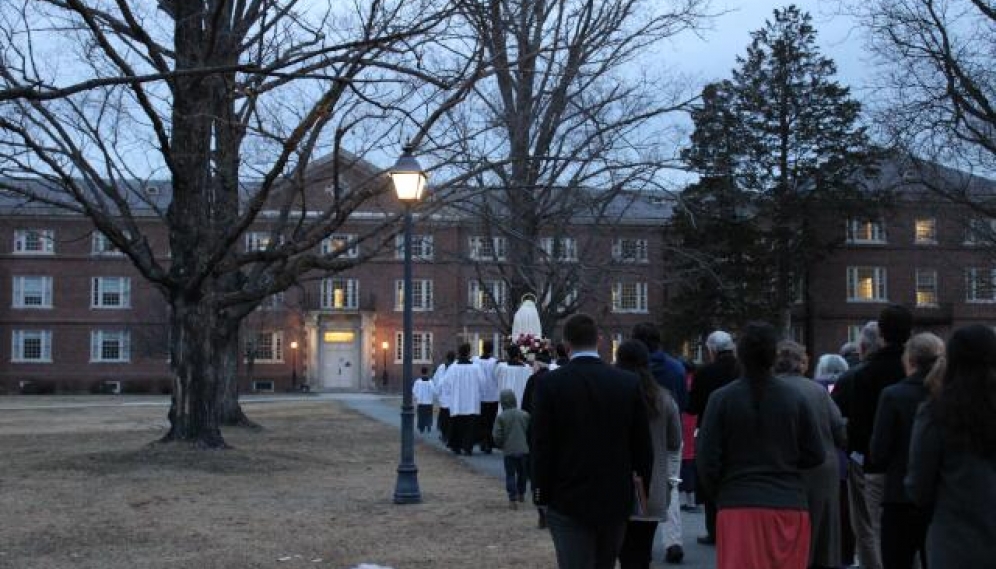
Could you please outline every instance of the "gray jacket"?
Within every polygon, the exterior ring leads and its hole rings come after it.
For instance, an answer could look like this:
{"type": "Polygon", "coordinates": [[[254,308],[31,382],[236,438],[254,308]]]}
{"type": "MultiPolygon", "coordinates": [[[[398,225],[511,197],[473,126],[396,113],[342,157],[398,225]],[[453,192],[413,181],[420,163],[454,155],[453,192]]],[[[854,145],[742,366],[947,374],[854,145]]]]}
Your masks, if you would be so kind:
{"type": "Polygon", "coordinates": [[[496,419],[492,431],[493,438],[496,446],[502,449],[504,455],[511,456],[529,454],[528,431],[530,417],[528,413],[517,408],[517,403],[514,391],[506,389],[500,392],[500,399],[503,410],[496,419]]]}
{"type": "Polygon", "coordinates": [[[937,568],[972,568],[993,567],[996,554],[996,457],[983,457],[970,450],[965,441],[949,432],[934,420],[930,404],[926,403],[919,408],[914,423],[905,485],[909,495],[918,506],[934,510],[927,536],[928,567],[937,568]]]}

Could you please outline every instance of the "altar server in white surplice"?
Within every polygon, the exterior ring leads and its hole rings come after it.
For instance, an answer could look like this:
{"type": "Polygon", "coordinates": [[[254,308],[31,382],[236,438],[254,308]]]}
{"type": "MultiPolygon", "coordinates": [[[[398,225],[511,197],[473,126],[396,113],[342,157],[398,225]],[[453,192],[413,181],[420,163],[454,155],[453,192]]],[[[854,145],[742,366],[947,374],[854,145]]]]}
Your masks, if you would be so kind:
{"type": "Polygon", "coordinates": [[[496,369],[496,376],[499,386],[499,390],[510,389],[515,393],[517,405],[521,408],[521,404],[526,383],[532,374],[532,368],[522,363],[520,348],[514,345],[510,345],[507,349],[507,360],[499,364],[496,369]]]}
{"type": "Polygon", "coordinates": [[[487,340],[482,343],[482,353],[480,357],[473,360],[482,368],[482,382],[480,392],[481,408],[480,419],[477,423],[476,441],[482,451],[486,454],[490,454],[494,446],[492,435],[493,426],[498,413],[499,401],[499,390],[496,372],[498,361],[493,356],[493,341],[487,340]]]}
{"type": "Polygon", "coordinates": [[[471,454],[475,440],[476,424],[480,414],[480,388],[483,381],[482,368],[470,359],[470,343],[464,343],[459,346],[457,361],[447,369],[443,382],[449,384],[451,392],[450,408],[450,430],[448,447],[455,453],[471,454]]]}
{"type": "Polygon", "coordinates": [[[455,362],[456,354],[452,351],[447,351],[444,363],[440,364],[435,373],[432,380],[434,387],[434,394],[439,406],[439,411],[437,415],[437,430],[442,441],[447,443],[449,434],[450,422],[450,415],[449,408],[451,396],[451,388],[444,380],[446,374],[446,370],[455,362]]]}

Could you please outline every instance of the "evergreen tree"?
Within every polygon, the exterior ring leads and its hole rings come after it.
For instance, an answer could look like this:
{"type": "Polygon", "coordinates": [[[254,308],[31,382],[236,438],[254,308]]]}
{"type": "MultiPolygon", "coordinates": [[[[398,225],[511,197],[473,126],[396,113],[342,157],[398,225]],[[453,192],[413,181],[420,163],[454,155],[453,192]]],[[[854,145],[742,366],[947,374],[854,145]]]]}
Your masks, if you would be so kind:
{"type": "Polygon", "coordinates": [[[705,86],[700,104],[692,113],[695,129],[683,159],[701,178],[686,191],[671,228],[677,244],[688,253],[678,267],[691,275],[672,299],[672,316],[678,333],[704,332],[715,326],[735,327],[751,318],[777,319],[785,335],[791,332],[792,310],[808,267],[843,237],[819,233],[820,216],[828,213],[843,224],[842,214],[858,213],[870,205],[861,185],[876,161],[864,127],[859,124],[861,106],[835,79],[836,65],[818,51],[810,15],[793,6],[776,10],[763,29],[754,32],[745,57],[739,57],[731,79],[705,86]]]}

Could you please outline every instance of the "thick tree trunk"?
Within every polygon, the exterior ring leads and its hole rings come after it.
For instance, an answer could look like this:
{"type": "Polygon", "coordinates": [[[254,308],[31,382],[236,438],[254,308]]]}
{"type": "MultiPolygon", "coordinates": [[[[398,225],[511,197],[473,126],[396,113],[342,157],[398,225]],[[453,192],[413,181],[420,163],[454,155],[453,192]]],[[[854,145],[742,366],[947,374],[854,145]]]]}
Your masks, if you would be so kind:
{"type": "Polygon", "coordinates": [[[173,332],[171,350],[171,365],[173,373],[173,391],[171,407],[169,413],[170,429],[162,442],[188,442],[199,448],[227,448],[219,427],[220,409],[224,385],[220,378],[217,354],[218,324],[215,312],[206,302],[191,302],[181,299],[172,302],[171,328],[173,332]]]}

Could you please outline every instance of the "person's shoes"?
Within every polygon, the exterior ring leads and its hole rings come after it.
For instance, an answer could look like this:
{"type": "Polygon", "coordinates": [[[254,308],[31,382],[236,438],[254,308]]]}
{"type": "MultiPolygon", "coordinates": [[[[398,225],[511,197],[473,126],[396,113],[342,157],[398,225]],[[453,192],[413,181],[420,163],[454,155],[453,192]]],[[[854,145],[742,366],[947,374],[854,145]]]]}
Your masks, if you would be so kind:
{"type": "Polygon", "coordinates": [[[673,564],[679,564],[683,561],[684,555],[683,549],[681,545],[673,545],[665,549],[665,555],[664,559],[666,563],[673,564]]]}
{"type": "Polygon", "coordinates": [[[538,509],[538,518],[537,527],[542,530],[547,528],[547,524],[545,511],[542,509],[538,509]]]}
{"type": "Polygon", "coordinates": [[[513,510],[517,510],[518,508],[518,502],[513,499],[514,500],[510,500],[509,505],[510,509],[513,510]]]}
{"type": "Polygon", "coordinates": [[[697,543],[704,545],[715,545],[716,542],[715,537],[707,535],[697,537],[697,543]]]}

